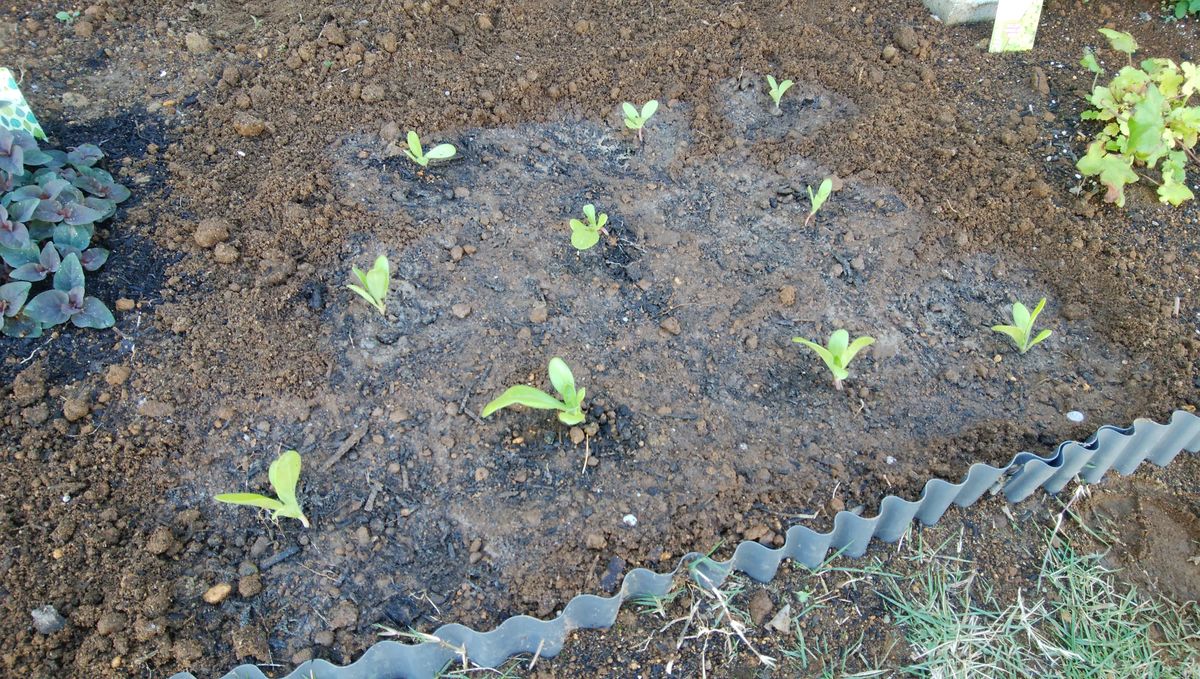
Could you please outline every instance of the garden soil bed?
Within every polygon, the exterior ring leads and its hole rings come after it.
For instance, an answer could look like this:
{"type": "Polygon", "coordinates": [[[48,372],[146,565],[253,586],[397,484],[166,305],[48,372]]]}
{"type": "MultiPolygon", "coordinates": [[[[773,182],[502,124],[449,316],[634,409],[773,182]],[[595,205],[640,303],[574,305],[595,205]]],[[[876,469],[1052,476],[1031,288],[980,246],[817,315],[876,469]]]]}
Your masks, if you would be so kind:
{"type": "Polygon", "coordinates": [[[876,10],[833,2],[721,4],[413,3],[377,8],[302,0],[97,3],[70,27],[54,20],[57,4],[33,2],[0,10],[0,60],[24,76],[24,90],[58,145],[98,142],[134,196],[101,239],[114,252],[91,293],[120,306],[115,331],[64,330],[36,340],[3,340],[0,544],[0,667],[13,676],[156,676],[182,670],[213,677],[246,660],[285,669],[311,656],[347,663],[374,641],[374,623],[429,631],[445,621],[487,628],[516,613],[551,615],[576,593],[610,591],[623,571],[640,566],[669,571],[684,552],[716,548],[719,557],[741,538],[777,544],[794,521],[825,529],[841,508],[873,514],[886,493],[915,497],[928,477],[959,479],[974,461],[1002,465],[1019,450],[1048,454],[1059,441],[1200,403],[1197,206],[1161,207],[1145,185],[1132,189],[1124,212],[1107,206],[1073,173],[1086,78],[1075,64],[1101,24],[1135,32],[1144,54],[1195,59],[1196,24],[1162,24],[1156,3],[1048,3],[1036,51],[996,57],[979,49],[986,27],[942,27],[915,1],[876,10]],[[587,390],[590,426],[581,439],[544,412],[507,410],[480,421],[481,406],[512,383],[542,385],[550,357],[563,356],[587,390]],[[266,465],[288,447],[304,455],[301,495],[312,529],[211,501],[214,493],[266,487],[266,465]],[[823,338],[838,326],[877,337],[841,393],[792,337],[823,338]],[[1045,297],[1052,339],[1022,357],[990,330],[1013,300],[1045,297]],[[344,290],[350,268],[387,253],[395,276],[386,317],[344,290]],[[456,160],[417,173],[395,144],[405,129],[460,147],[456,160]],[[583,254],[570,248],[566,222],[588,201],[610,215],[610,236],[583,254]],[[620,126],[618,103],[658,97],[664,104],[640,143],[620,126]],[[769,72],[797,79],[780,116],[771,116],[760,77],[769,72]],[[804,188],[836,174],[840,188],[809,225],[804,188]],[[32,630],[30,610],[50,603],[68,619],[65,629],[46,637],[32,630]],[[196,232],[202,220],[221,219],[229,235],[220,247],[196,232]],[[202,596],[221,583],[233,590],[213,605],[202,596]]]}

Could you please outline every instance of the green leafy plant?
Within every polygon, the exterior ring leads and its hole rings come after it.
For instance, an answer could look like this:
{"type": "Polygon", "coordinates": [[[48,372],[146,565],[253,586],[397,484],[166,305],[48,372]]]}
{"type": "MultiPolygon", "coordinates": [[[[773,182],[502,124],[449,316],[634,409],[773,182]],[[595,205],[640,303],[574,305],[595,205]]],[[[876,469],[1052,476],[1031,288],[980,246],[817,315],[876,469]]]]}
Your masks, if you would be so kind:
{"type": "Polygon", "coordinates": [[[825,178],[820,184],[815,194],[811,186],[807,187],[807,191],[810,201],[810,211],[805,221],[805,225],[807,226],[826,202],[832,191],[833,183],[831,178],[825,178]]]}
{"type": "Polygon", "coordinates": [[[390,287],[390,267],[386,255],[381,255],[376,258],[371,269],[365,272],[357,267],[352,267],[352,272],[362,285],[348,284],[345,286],[373,305],[381,315],[386,313],[386,300],[390,287]]]}
{"type": "Polygon", "coordinates": [[[783,96],[790,87],[794,84],[792,80],[786,79],[778,83],[773,75],[767,75],[766,78],[769,88],[768,93],[774,103],[774,110],[777,114],[781,112],[780,103],[783,96]]]}
{"type": "Polygon", "coordinates": [[[643,142],[642,129],[644,126],[656,112],[659,105],[657,100],[650,100],[643,105],[640,111],[630,102],[624,102],[622,106],[624,117],[624,122],[627,127],[637,132],[639,142],[643,142]]]}
{"type": "MultiPolygon", "coordinates": [[[[1191,97],[1200,89],[1200,67],[1190,62],[1176,63],[1170,59],[1154,58],[1143,60],[1136,68],[1131,61],[1138,44],[1129,34],[1108,29],[1100,29],[1115,50],[1126,54],[1129,61],[1107,85],[1095,86],[1087,101],[1095,108],[1082,112],[1082,119],[1103,121],[1106,125],[1088,146],[1086,154],[1076,162],[1076,167],[1083,176],[1096,176],[1106,188],[1105,201],[1125,206],[1125,186],[1137,182],[1140,176],[1134,168],[1160,169],[1161,178],[1157,190],[1160,202],[1176,206],[1195,197],[1186,184],[1186,165],[1198,161],[1195,149],[1200,131],[1200,106],[1189,106],[1191,97]]],[[[1102,72],[1094,56],[1085,54],[1081,64],[1098,75],[1102,72]]]]}
{"type": "Polygon", "coordinates": [[[444,143],[435,145],[426,152],[424,151],[418,133],[411,130],[407,134],[407,147],[404,152],[412,161],[424,168],[432,161],[448,160],[456,155],[457,150],[452,144],[444,143]]]}
{"type": "Polygon", "coordinates": [[[1168,5],[1173,5],[1172,12],[1176,19],[1182,19],[1189,15],[1200,15],[1200,0],[1168,0],[1168,5]]]}
{"type": "Polygon", "coordinates": [[[571,242],[575,248],[582,251],[593,247],[599,240],[601,232],[607,234],[605,227],[609,218],[606,213],[597,214],[594,204],[585,204],[582,209],[587,222],[572,218],[569,223],[572,230],[571,242]]]}
{"type": "Polygon", "coordinates": [[[1011,315],[1013,321],[1013,325],[996,325],[991,327],[992,330],[1008,335],[1022,354],[1026,353],[1029,349],[1051,336],[1052,332],[1048,329],[1044,329],[1034,337],[1032,333],[1034,323],[1046,304],[1046,298],[1043,297],[1036,306],[1032,313],[1019,301],[1012,305],[1011,315]]]}
{"type": "Polygon", "coordinates": [[[109,250],[91,246],[97,224],[114,216],[117,204],[131,197],[130,190],[116,182],[110,174],[95,165],[105,156],[97,146],[88,143],[64,151],[49,149],[43,151],[29,131],[0,129],[0,261],[0,288],[4,289],[1,333],[17,337],[38,337],[48,328],[69,321],[77,327],[108,328],[116,321],[102,301],[85,295],[85,273],[99,269],[109,258],[109,250]],[[15,281],[29,284],[9,287],[15,281]]]}
{"type": "Polygon", "coordinates": [[[273,498],[255,493],[231,493],[215,495],[215,499],[221,502],[238,505],[258,507],[272,511],[272,519],[277,521],[280,516],[298,519],[306,529],[310,524],[296,497],[295,490],[301,473],[301,456],[294,450],[289,450],[282,453],[270,466],[268,472],[268,479],[277,497],[273,498]]]}
{"type": "Polygon", "coordinates": [[[59,21],[68,25],[72,24],[80,15],[80,11],[60,11],[55,14],[55,18],[59,21]]]}
{"type": "Polygon", "coordinates": [[[875,339],[869,336],[861,336],[850,342],[848,330],[838,329],[831,334],[826,347],[801,337],[794,337],[793,342],[801,343],[818,354],[833,374],[835,388],[842,391],[842,381],[849,377],[848,366],[858,353],[875,342],[875,339]]]}
{"type": "Polygon", "coordinates": [[[558,411],[558,419],[563,423],[570,426],[584,422],[585,418],[581,405],[586,392],[585,388],[576,389],[574,378],[568,366],[561,358],[556,357],[551,359],[548,365],[548,373],[551,383],[562,399],[561,401],[538,389],[525,385],[516,385],[509,388],[498,397],[487,404],[481,412],[481,417],[487,417],[498,410],[513,405],[519,404],[532,408],[558,411]]]}

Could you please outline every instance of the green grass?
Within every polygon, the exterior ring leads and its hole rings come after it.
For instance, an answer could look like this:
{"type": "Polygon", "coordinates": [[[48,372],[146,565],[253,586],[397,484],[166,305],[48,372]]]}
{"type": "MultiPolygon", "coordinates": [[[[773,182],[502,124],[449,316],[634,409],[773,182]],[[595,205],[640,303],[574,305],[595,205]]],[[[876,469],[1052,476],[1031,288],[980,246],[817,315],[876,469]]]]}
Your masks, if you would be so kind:
{"type": "Polygon", "coordinates": [[[1014,602],[1001,603],[988,585],[977,577],[969,561],[934,553],[918,553],[923,566],[911,581],[888,579],[881,593],[897,625],[902,626],[910,651],[911,664],[899,669],[903,675],[938,677],[1057,677],[1079,679],[1098,677],[1192,677],[1200,663],[1200,637],[1195,606],[1144,599],[1135,588],[1116,584],[1113,570],[1103,566],[1101,554],[1080,554],[1062,538],[1050,540],[1040,579],[1040,589],[1030,594],[1018,592],[1014,602]]]}

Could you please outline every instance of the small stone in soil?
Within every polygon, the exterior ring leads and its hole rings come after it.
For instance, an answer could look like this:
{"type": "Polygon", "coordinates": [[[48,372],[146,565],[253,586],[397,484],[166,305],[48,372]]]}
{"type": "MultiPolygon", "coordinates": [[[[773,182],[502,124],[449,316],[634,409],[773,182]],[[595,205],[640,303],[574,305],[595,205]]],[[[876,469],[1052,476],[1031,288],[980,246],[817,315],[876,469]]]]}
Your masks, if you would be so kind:
{"type": "Polygon", "coordinates": [[[782,305],[786,307],[790,307],[794,305],[796,301],[797,293],[795,286],[789,285],[785,285],[780,289],[779,296],[779,300],[782,305]]]}
{"type": "Polygon", "coordinates": [[[210,605],[217,605],[224,601],[231,592],[233,588],[231,584],[227,583],[220,583],[213,586],[206,591],[203,596],[203,600],[210,605]]]}
{"type": "Polygon", "coordinates": [[[132,299],[124,298],[120,298],[116,300],[115,305],[116,310],[124,312],[132,311],[135,307],[135,303],[132,299]]]}
{"type": "Polygon", "coordinates": [[[463,303],[459,303],[452,306],[451,311],[454,316],[459,319],[465,319],[472,313],[472,309],[470,305],[463,303]]]}
{"type": "Polygon", "coordinates": [[[52,634],[61,630],[65,627],[66,621],[57,611],[53,605],[44,605],[31,611],[34,627],[37,632],[44,635],[52,634]]]}
{"type": "Polygon", "coordinates": [[[761,626],[767,619],[774,605],[768,592],[764,589],[761,589],[756,592],[749,605],[749,612],[752,621],[755,626],[761,626]]]}
{"type": "Polygon", "coordinates": [[[548,317],[548,311],[546,305],[540,304],[534,306],[529,315],[530,322],[539,324],[545,322],[548,317]]]}
{"type": "Polygon", "coordinates": [[[596,533],[589,533],[585,538],[585,542],[588,549],[597,550],[602,550],[607,546],[607,542],[603,535],[596,533]]]}
{"type": "Polygon", "coordinates": [[[573,444],[577,445],[583,442],[585,437],[583,430],[578,427],[572,427],[568,433],[573,444]]]}
{"type": "Polygon", "coordinates": [[[672,335],[679,335],[682,330],[680,322],[673,317],[669,317],[660,322],[660,328],[672,335]]]}

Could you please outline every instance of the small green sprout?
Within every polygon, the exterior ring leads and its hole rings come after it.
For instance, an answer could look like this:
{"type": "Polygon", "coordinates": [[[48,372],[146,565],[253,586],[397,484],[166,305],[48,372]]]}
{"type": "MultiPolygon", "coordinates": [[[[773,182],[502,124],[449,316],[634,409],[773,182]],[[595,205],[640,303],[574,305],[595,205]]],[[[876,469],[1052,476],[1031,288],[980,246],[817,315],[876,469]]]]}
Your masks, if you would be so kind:
{"type": "Polygon", "coordinates": [[[408,157],[423,168],[428,166],[431,160],[447,160],[454,157],[458,151],[453,145],[446,143],[436,145],[428,150],[428,152],[424,152],[419,136],[415,131],[410,130],[407,134],[407,148],[405,152],[408,157]]]}
{"type": "Polygon", "coordinates": [[[810,211],[805,221],[805,225],[808,225],[825,203],[832,191],[833,183],[831,178],[825,178],[821,183],[815,195],[811,186],[807,187],[807,191],[810,201],[810,211]]]}
{"type": "Polygon", "coordinates": [[[819,355],[833,374],[834,380],[834,385],[837,390],[842,390],[842,381],[849,376],[848,367],[850,363],[860,351],[875,342],[874,338],[867,336],[860,336],[850,343],[848,330],[839,329],[832,333],[825,347],[801,337],[793,337],[793,342],[801,343],[811,349],[819,355]]]}
{"type": "Polygon", "coordinates": [[[786,79],[778,83],[773,75],[767,75],[766,79],[770,89],[768,93],[774,103],[776,114],[781,113],[780,104],[782,97],[790,87],[794,84],[792,80],[786,79]]]}
{"type": "Polygon", "coordinates": [[[640,112],[631,102],[624,102],[622,105],[624,116],[624,122],[627,127],[637,132],[639,142],[643,142],[642,132],[642,128],[656,112],[659,104],[657,100],[650,100],[643,105],[640,112]]]}
{"type": "Polygon", "coordinates": [[[55,18],[59,21],[67,25],[71,25],[80,15],[80,11],[60,11],[55,14],[55,18]]]}
{"type": "Polygon", "coordinates": [[[382,314],[386,314],[385,302],[390,288],[390,269],[388,260],[385,255],[379,255],[370,270],[365,272],[354,266],[352,271],[362,285],[348,284],[346,287],[353,291],[369,302],[382,314]]]}
{"type": "Polygon", "coordinates": [[[509,388],[497,398],[487,404],[480,413],[481,417],[487,417],[499,409],[518,404],[537,409],[558,410],[558,420],[569,426],[582,423],[586,419],[581,407],[586,391],[583,387],[576,390],[574,378],[568,366],[561,358],[556,357],[549,360],[548,373],[552,384],[562,399],[561,401],[538,389],[525,385],[516,385],[509,388]]]}
{"type": "Polygon", "coordinates": [[[598,218],[594,204],[585,204],[582,209],[586,219],[586,223],[577,219],[570,219],[570,226],[572,230],[571,242],[575,248],[582,251],[593,247],[599,240],[601,232],[608,234],[604,228],[608,220],[607,213],[600,213],[598,218]]]}
{"type": "Polygon", "coordinates": [[[280,516],[298,519],[306,529],[310,524],[295,496],[295,489],[299,479],[301,468],[301,456],[294,450],[288,450],[280,455],[270,466],[268,472],[269,481],[278,499],[265,496],[255,493],[232,493],[215,495],[217,501],[231,504],[258,507],[272,511],[272,519],[277,521],[280,516]]]}
{"type": "Polygon", "coordinates": [[[1034,322],[1046,304],[1046,298],[1043,297],[1036,306],[1032,313],[1021,303],[1017,302],[1013,304],[1011,313],[1014,325],[994,325],[991,329],[1009,336],[1022,355],[1031,348],[1049,337],[1053,333],[1048,329],[1044,329],[1030,340],[1034,322]]]}

